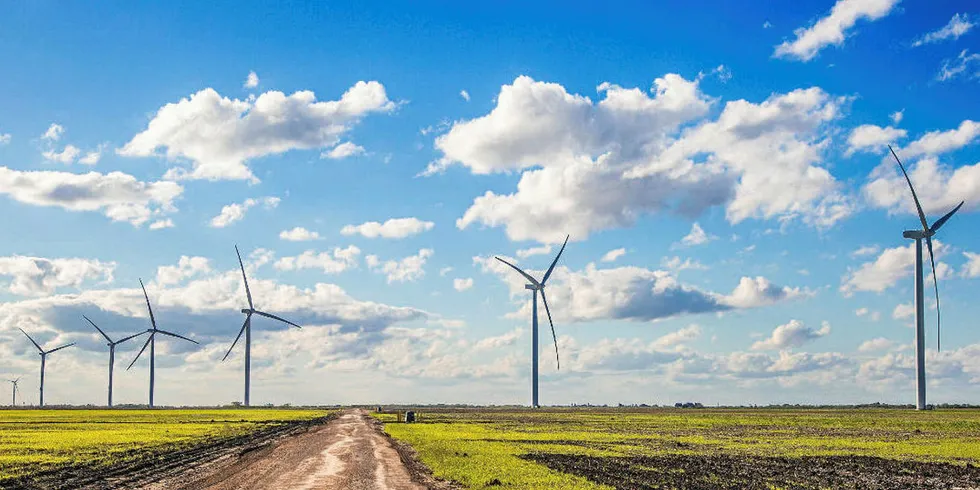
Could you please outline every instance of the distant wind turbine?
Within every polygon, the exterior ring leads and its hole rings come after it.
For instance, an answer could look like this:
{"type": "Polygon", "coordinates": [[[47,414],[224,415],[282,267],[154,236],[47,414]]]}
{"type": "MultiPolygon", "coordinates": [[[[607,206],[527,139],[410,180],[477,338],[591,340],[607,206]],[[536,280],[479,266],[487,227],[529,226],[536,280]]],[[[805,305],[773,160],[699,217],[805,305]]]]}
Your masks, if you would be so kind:
{"type": "Polygon", "coordinates": [[[917,410],[926,410],[925,347],[924,310],[924,292],[922,254],[922,240],[925,239],[930,257],[931,268],[934,279],[937,315],[937,350],[941,349],[940,336],[940,314],[938,284],[932,244],[932,236],[964,205],[965,201],[960,203],[948,213],[937,220],[930,226],[923,211],[913,186],[904,166],[893,149],[888,145],[889,150],[899,165],[910,188],[922,227],[922,230],[907,230],[903,232],[903,237],[915,240],[915,307],[916,329],[915,333],[916,353],[916,366],[917,410]]]}
{"type": "Polygon", "coordinates": [[[539,408],[538,397],[538,326],[537,299],[539,290],[549,321],[556,350],[556,362],[560,370],[560,365],[557,340],[545,292],[545,284],[552,273],[570,237],[566,236],[565,242],[547,271],[539,282],[523,270],[499,257],[494,258],[514,269],[529,281],[525,288],[533,291],[532,302],[532,408],[539,408]]]}
{"type": "Polygon", "coordinates": [[[18,383],[21,378],[19,376],[18,378],[11,380],[7,380],[12,383],[12,406],[16,408],[16,396],[18,388],[18,383]]]}
{"type": "Polygon", "coordinates": [[[245,336],[245,360],[244,369],[245,373],[244,392],[244,406],[249,406],[250,402],[250,379],[251,319],[253,314],[262,316],[283,322],[297,328],[303,328],[298,325],[282,318],[271,314],[254,309],[253,301],[248,284],[244,266],[237,245],[235,247],[242,272],[248,304],[248,308],[240,310],[246,317],[237,337],[222,360],[227,359],[244,332],[245,336]]]}
{"type": "Polygon", "coordinates": [[[121,339],[115,342],[90,319],[86,316],[82,315],[84,319],[88,321],[108,342],[109,352],[108,383],[108,407],[112,408],[113,404],[112,398],[113,386],[114,352],[116,345],[120,344],[139,336],[147,333],[147,330],[121,339]]]}
{"type": "Polygon", "coordinates": [[[47,355],[59,350],[75,345],[74,342],[65,345],[46,351],[44,351],[36,341],[28,334],[24,330],[19,328],[35,346],[38,350],[41,357],[40,382],[40,389],[39,406],[44,407],[44,383],[46,359],[47,355]]]}
{"type": "Polygon", "coordinates": [[[161,334],[189,341],[195,344],[199,342],[177,334],[162,330],[157,328],[152,310],[145,288],[140,278],[141,287],[143,291],[151,321],[152,328],[146,330],[144,333],[150,333],[149,337],[135,358],[127,368],[128,371],[135,363],[148,346],[150,347],[150,357],[149,370],[150,374],[149,393],[149,407],[153,409],[154,405],[155,359],[155,338],[156,334],[161,334]]]}

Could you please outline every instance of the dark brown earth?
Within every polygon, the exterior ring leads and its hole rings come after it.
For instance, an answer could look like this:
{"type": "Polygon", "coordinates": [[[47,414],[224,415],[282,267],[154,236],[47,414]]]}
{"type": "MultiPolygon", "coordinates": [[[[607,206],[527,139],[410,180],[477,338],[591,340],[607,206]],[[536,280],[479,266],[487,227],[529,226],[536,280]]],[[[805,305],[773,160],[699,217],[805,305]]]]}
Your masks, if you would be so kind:
{"type": "Polygon", "coordinates": [[[554,470],[573,474],[620,489],[767,490],[773,488],[796,490],[826,489],[908,490],[919,489],[980,489],[980,468],[943,463],[909,462],[863,456],[857,457],[807,457],[795,458],[718,455],[676,455],[621,457],[595,457],[572,455],[537,453],[521,456],[525,459],[543,464],[554,470]]]}

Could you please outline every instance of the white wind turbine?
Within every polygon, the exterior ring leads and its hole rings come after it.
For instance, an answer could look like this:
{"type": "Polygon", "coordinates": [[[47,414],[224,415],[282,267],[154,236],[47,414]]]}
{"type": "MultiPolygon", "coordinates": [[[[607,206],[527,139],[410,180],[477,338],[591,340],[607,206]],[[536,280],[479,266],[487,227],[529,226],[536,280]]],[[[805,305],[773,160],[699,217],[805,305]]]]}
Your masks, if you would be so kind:
{"type": "Polygon", "coordinates": [[[244,389],[244,406],[249,406],[250,402],[250,381],[251,319],[253,314],[269,318],[280,321],[297,328],[303,328],[292,322],[271,314],[254,309],[253,301],[248,284],[244,266],[237,245],[235,247],[243,277],[244,284],[249,308],[240,310],[246,317],[237,337],[221,361],[227,359],[244,332],[245,336],[245,355],[244,370],[245,374],[244,389]]]}
{"type": "Polygon", "coordinates": [[[114,352],[115,353],[115,346],[139,336],[147,333],[149,331],[144,331],[121,339],[115,342],[90,319],[86,316],[82,315],[84,319],[88,321],[108,342],[109,352],[108,381],[108,406],[110,409],[113,405],[112,397],[113,391],[114,352]]]}
{"type": "Polygon", "coordinates": [[[570,237],[566,236],[565,242],[547,271],[539,282],[523,270],[499,257],[494,257],[499,261],[509,266],[526,278],[530,282],[524,286],[533,292],[532,299],[532,407],[536,408],[540,406],[538,402],[538,325],[537,300],[539,291],[550,323],[556,350],[556,362],[560,370],[560,363],[558,353],[558,346],[553,323],[545,293],[545,284],[552,273],[570,237]]]}
{"type": "Polygon", "coordinates": [[[39,395],[39,406],[44,407],[44,398],[43,394],[45,373],[46,356],[56,351],[75,345],[74,342],[46,351],[44,351],[36,341],[28,334],[24,330],[19,329],[31,341],[38,350],[41,357],[40,382],[39,395]]]}
{"type": "Polygon", "coordinates": [[[149,392],[149,408],[154,408],[155,358],[155,338],[156,334],[161,334],[189,341],[198,344],[198,342],[174,333],[158,329],[156,325],[155,320],[145,288],[140,278],[141,287],[143,291],[151,321],[152,328],[146,330],[144,333],[150,333],[149,337],[135,358],[127,368],[128,371],[135,363],[148,346],[150,347],[150,354],[149,371],[150,375],[149,392]]]}
{"type": "Polygon", "coordinates": [[[12,380],[8,379],[9,382],[12,383],[12,407],[16,407],[16,396],[18,388],[18,383],[21,378],[22,377],[18,377],[18,378],[12,380]]]}
{"type": "Polygon", "coordinates": [[[924,290],[922,254],[922,239],[926,241],[929,254],[935,289],[937,316],[937,351],[942,347],[939,340],[940,330],[940,314],[938,284],[933,251],[932,238],[941,227],[964,205],[965,201],[961,201],[953,210],[937,220],[930,227],[906,170],[890,145],[888,147],[901,169],[910,189],[922,227],[922,230],[907,230],[903,232],[903,237],[915,240],[915,288],[914,286],[916,328],[915,332],[916,354],[916,384],[917,392],[916,407],[918,411],[927,409],[926,398],[924,309],[924,290]]]}

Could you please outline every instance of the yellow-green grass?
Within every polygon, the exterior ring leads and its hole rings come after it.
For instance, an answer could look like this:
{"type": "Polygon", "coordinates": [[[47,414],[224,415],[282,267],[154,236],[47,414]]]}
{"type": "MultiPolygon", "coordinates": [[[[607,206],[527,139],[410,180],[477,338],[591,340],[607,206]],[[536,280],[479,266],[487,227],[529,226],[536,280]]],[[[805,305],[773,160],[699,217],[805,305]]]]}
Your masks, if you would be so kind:
{"type": "Polygon", "coordinates": [[[787,409],[572,409],[516,410],[420,410],[417,424],[396,423],[394,415],[378,414],[390,435],[413,446],[436,476],[459,482],[468,489],[496,488],[488,483],[497,478],[509,488],[607,488],[517,457],[529,453],[552,453],[600,456],[625,456],[671,454],[715,454],[773,456],[810,456],[863,455],[902,460],[965,462],[980,462],[980,410],[938,410],[927,412],[892,409],[791,410],[787,409]]]}
{"type": "Polygon", "coordinates": [[[29,474],[65,465],[105,465],[120,462],[125,458],[136,457],[143,452],[175,450],[202,442],[240,435],[273,424],[325,416],[329,412],[320,410],[284,409],[219,409],[207,410],[0,410],[0,480],[29,474]]]}

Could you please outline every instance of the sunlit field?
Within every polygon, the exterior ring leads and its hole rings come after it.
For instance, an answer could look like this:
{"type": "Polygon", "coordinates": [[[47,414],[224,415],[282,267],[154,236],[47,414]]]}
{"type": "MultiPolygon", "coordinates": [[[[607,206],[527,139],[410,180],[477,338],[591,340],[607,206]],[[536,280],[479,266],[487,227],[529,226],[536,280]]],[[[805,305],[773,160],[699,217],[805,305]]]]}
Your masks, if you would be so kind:
{"type": "Polygon", "coordinates": [[[430,411],[421,408],[417,424],[397,423],[393,414],[379,414],[389,435],[412,445],[437,477],[457,481],[467,488],[577,488],[945,488],[980,481],[980,410],[938,410],[926,412],[892,409],[804,410],[782,409],[636,409],[454,410],[430,411]]]}
{"type": "Polygon", "coordinates": [[[165,453],[201,443],[241,435],[287,422],[320,417],[329,413],[321,410],[283,409],[228,409],[190,410],[0,410],[0,489],[5,480],[69,465],[96,468],[122,462],[155,453],[165,453]]]}

